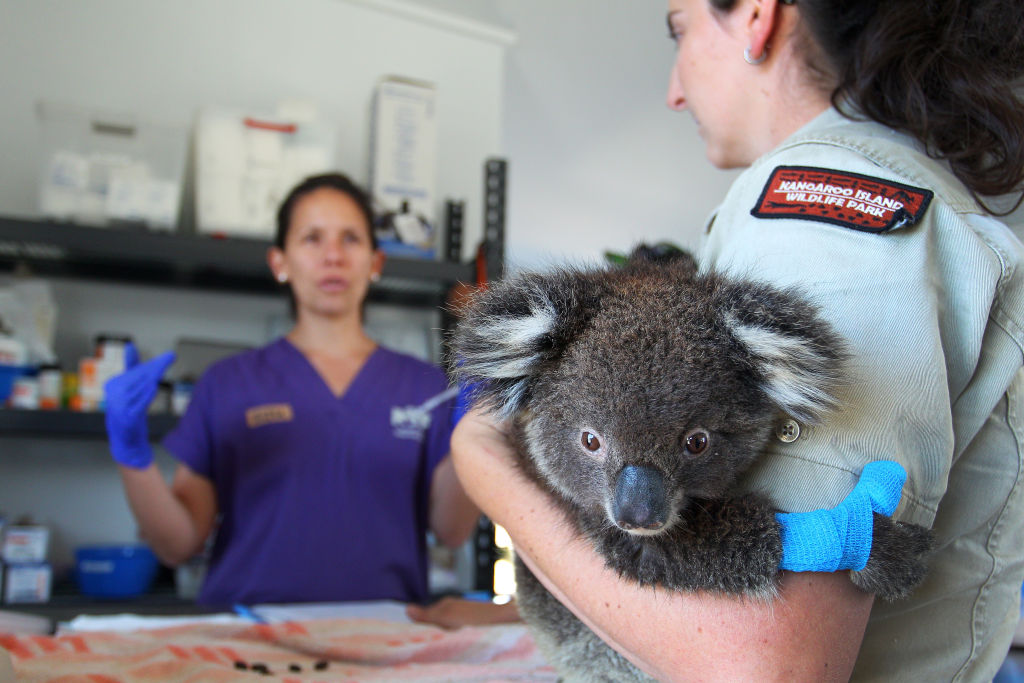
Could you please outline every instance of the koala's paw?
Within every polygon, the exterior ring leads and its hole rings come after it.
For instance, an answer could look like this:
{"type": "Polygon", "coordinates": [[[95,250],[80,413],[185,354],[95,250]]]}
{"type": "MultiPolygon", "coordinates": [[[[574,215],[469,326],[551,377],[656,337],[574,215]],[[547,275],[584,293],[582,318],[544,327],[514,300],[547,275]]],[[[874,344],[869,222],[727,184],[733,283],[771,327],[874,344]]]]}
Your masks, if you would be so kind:
{"type": "Polygon", "coordinates": [[[917,525],[894,521],[888,517],[875,512],[871,553],[864,569],[850,572],[852,581],[861,589],[889,601],[899,600],[908,597],[925,576],[933,544],[932,531],[917,525]]]}
{"type": "Polygon", "coordinates": [[[681,522],[667,532],[658,535],[634,536],[617,529],[605,529],[590,535],[607,566],[624,577],[643,585],[657,585],[676,591],[708,591],[770,599],[777,594],[778,568],[782,553],[781,537],[773,512],[762,498],[752,495],[718,501],[703,500],[690,506],[681,522]]]}

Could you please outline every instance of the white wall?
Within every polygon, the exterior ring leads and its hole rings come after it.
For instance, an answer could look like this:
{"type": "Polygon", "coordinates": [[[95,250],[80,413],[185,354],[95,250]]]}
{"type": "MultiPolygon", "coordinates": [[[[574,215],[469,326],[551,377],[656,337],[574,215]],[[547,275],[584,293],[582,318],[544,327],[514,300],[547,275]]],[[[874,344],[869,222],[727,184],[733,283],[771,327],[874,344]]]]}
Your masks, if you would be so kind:
{"type": "Polygon", "coordinates": [[[735,174],[718,171],[705,160],[703,145],[689,115],[671,112],[665,104],[665,92],[674,51],[667,36],[665,0],[417,0],[418,4],[501,25],[516,33],[517,42],[508,49],[505,68],[503,152],[509,158],[508,257],[514,266],[533,267],[564,259],[599,259],[606,248],[624,252],[637,241],[669,240],[695,247],[706,217],[724,195],[735,174]]]}
{"type": "Polygon", "coordinates": [[[694,246],[707,216],[724,194],[732,175],[717,171],[708,163],[691,117],[670,111],[664,100],[673,53],[665,25],[664,0],[595,0],[564,2],[537,0],[493,0],[497,13],[520,37],[506,60],[504,147],[510,161],[509,251],[511,260],[526,265],[547,260],[552,256],[597,258],[607,248],[624,251],[637,240],[668,240],[694,246]]]}

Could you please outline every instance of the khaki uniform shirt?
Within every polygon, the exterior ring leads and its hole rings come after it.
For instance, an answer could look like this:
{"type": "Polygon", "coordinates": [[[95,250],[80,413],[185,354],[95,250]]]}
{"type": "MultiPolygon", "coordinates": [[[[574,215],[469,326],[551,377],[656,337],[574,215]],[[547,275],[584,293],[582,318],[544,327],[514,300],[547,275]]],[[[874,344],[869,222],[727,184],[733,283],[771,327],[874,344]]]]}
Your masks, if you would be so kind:
{"type": "Polygon", "coordinates": [[[819,306],[824,316],[850,344],[849,383],[840,389],[841,409],[817,426],[800,425],[799,436],[784,428],[748,479],[749,488],[765,491],[786,512],[835,506],[852,488],[863,465],[875,459],[892,459],[904,465],[909,477],[894,518],[934,528],[938,545],[926,580],[909,599],[895,603],[875,602],[854,675],[855,681],[989,681],[1004,659],[1020,614],[1019,600],[1024,571],[1024,494],[1021,453],[1024,424],[1024,248],[1004,224],[986,215],[945,165],[928,158],[915,141],[873,122],[853,122],[829,109],[739,176],[709,226],[700,263],[733,274],[797,288],[819,306]]]}

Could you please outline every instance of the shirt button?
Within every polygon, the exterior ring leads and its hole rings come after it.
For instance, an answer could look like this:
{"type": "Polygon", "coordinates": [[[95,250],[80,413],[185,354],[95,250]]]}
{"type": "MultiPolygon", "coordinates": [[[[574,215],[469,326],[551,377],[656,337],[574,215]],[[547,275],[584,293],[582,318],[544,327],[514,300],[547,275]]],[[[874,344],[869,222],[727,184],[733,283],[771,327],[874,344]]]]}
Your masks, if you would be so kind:
{"type": "Polygon", "coordinates": [[[795,441],[799,438],[801,431],[799,423],[792,419],[787,419],[776,424],[776,436],[782,443],[790,443],[795,441]]]}

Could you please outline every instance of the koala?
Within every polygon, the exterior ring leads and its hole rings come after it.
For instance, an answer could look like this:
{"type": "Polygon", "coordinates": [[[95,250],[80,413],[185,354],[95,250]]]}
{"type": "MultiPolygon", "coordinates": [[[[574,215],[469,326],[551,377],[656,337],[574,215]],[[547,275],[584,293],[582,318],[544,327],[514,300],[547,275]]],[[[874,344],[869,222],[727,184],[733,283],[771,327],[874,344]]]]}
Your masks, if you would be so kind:
{"type": "MultiPolygon", "coordinates": [[[[761,454],[782,415],[812,424],[837,407],[845,352],[842,342],[811,304],[796,293],[713,273],[700,273],[690,254],[656,262],[638,250],[623,268],[560,268],[544,273],[528,273],[496,283],[470,303],[452,337],[451,372],[462,382],[473,385],[473,402],[508,421],[523,472],[545,489],[612,570],[637,584],[679,591],[709,591],[771,599],[776,595],[783,547],[772,501],[761,495],[738,490],[739,478],[761,454]]],[[[566,680],[650,680],[598,638],[543,587],[520,560],[516,561],[518,608],[547,656],[566,680]]],[[[887,599],[903,598],[923,579],[930,542],[929,531],[874,513],[872,552],[864,569],[850,572],[856,586],[887,599]]]]}

